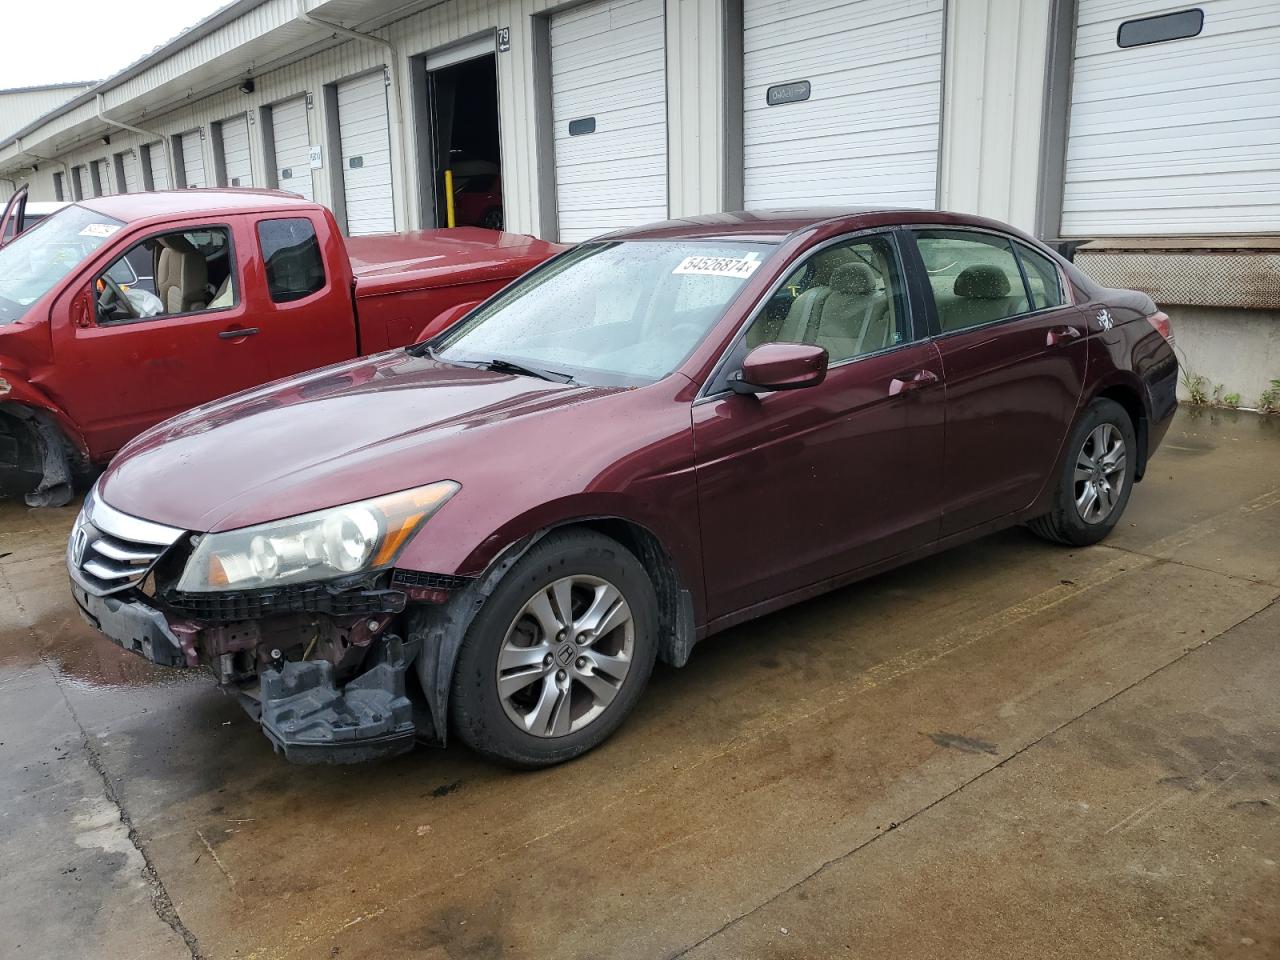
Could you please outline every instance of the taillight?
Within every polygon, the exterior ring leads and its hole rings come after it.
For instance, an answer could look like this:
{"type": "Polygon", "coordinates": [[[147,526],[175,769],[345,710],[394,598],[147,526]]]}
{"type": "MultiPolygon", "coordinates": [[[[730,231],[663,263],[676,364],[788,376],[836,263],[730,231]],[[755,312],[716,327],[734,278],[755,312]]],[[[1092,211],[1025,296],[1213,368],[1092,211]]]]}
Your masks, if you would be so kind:
{"type": "Polygon", "coordinates": [[[1170,318],[1162,311],[1158,311],[1146,318],[1153,328],[1168,342],[1173,343],[1174,339],[1170,318]]]}

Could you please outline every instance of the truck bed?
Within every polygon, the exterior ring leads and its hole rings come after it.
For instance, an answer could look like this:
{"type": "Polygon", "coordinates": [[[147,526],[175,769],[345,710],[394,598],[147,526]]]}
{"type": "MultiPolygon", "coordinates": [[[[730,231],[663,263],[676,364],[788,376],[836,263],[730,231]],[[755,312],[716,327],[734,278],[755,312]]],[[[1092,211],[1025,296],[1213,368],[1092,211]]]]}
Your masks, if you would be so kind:
{"type": "Polygon", "coordinates": [[[362,354],[413,343],[422,329],[442,311],[463,302],[484,300],[509,282],[565,248],[530,236],[468,227],[347,238],[345,242],[355,278],[356,308],[362,354]]]}

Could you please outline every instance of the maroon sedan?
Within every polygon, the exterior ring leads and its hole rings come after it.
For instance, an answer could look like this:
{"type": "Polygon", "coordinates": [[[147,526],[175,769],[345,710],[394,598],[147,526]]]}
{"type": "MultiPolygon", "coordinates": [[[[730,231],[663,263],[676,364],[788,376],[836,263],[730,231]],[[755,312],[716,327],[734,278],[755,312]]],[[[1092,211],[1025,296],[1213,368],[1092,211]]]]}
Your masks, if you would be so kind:
{"type": "Polygon", "coordinates": [[[415,738],[456,737],[483,753],[525,767],[573,758],[604,740],[636,705],[657,657],[679,666],[708,634],[1012,524],[1075,547],[1100,541],[1114,528],[1174,414],[1177,370],[1167,319],[1144,294],[1102,288],[1032,238],[995,221],[938,212],[861,210],[717,215],[615,234],[558,255],[427,342],[292,378],[188,412],[145,433],[118,456],[87,500],[67,548],[75,597],[89,620],[117,642],[162,664],[209,667],[224,688],[238,692],[276,746],[295,761],[349,761],[408,750],[415,738]]]}

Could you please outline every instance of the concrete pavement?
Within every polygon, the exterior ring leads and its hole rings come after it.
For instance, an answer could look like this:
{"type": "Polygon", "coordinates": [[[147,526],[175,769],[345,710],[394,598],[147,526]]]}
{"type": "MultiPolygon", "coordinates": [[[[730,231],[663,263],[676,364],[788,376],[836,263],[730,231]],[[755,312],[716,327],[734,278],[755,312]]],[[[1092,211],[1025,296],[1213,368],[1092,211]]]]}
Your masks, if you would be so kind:
{"type": "Polygon", "coordinates": [[[704,643],[684,670],[658,669],[638,711],[608,744],[574,764],[526,775],[492,767],[457,746],[360,768],[311,769],[284,765],[236,705],[198,674],[161,670],[122,653],[80,623],[66,590],[60,555],[73,511],[35,511],[0,502],[0,778],[8,801],[0,818],[0,957],[766,957],[1280,956],[1280,604],[1280,421],[1246,414],[1183,412],[1107,545],[1068,551],[1013,530],[747,625],[704,643]]]}

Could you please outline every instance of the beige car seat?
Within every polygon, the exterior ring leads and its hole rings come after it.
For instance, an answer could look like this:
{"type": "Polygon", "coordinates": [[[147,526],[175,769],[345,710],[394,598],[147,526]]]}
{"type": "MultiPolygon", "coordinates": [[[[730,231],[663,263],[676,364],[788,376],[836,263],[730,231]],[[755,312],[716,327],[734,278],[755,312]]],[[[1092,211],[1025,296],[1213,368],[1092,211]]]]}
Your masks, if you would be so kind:
{"type": "Polygon", "coordinates": [[[1006,271],[992,264],[978,264],[966,268],[957,276],[953,286],[954,299],[946,303],[939,303],[940,322],[943,332],[976,326],[1025,312],[1026,308],[1026,296],[1011,296],[1011,284],[1006,271]]]}
{"type": "Polygon", "coordinates": [[[159,252],[157,260],[155,278],[157,293],[169,314],[183,313],[205,308],[209,293],[206,258],[179,233],[158,238],[159,252]]]}
{"type": "Polygon", "coordinates": [[[883,290],[878,290],[875,272],[863,262],[841,264],[832,271],[829,286],[812,287],[794,301],[781,328],[779,341],[815,344],[826,348],[833,362],[883,349],[892,343],[888,300],[883,290]]]}

